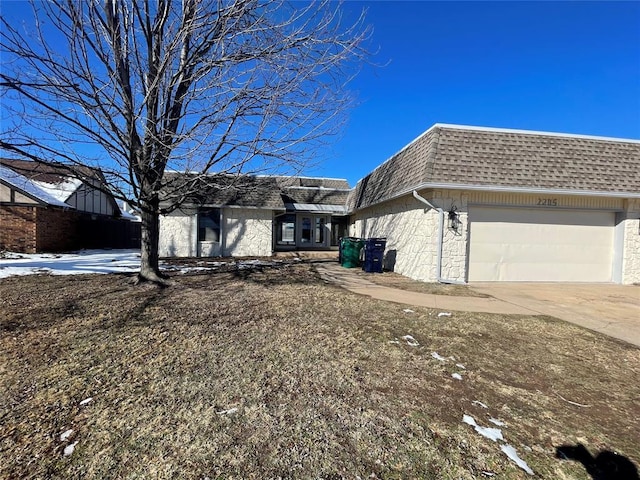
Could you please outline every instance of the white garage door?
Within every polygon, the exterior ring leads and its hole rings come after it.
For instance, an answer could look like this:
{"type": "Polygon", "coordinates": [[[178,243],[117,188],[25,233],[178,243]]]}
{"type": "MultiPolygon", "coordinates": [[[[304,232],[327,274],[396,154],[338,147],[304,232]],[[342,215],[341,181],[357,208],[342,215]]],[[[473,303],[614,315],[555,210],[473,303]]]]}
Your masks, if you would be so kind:
{"type": "Polygon", "coordinates": [[[610,212],[598,212],[578,210],[549,210],[487,207],[469,207],[470,227],[469,281],[555,281],[578,282],[608,282],[612,280],[615,214],[610,212]]]}

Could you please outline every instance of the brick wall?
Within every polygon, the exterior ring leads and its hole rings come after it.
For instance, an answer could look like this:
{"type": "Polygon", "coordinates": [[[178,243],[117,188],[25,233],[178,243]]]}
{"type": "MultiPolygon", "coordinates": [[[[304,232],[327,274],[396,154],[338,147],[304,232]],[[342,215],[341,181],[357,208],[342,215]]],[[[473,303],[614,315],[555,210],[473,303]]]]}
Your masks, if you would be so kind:
{"type": "Polygon", "coordinates": [[[46,251],[53,252],[69,251],[81,248],[78,238],[78,224],[80,215],[74,211],[48,207],[46,208],[38,208],[36,214],[36,248],[38,252],[46,251]]]}
{"type": "Polygon", "coordinates": [[[97,216],[72,210],[53,207],[2,205],[0,209],[0,250],[5,250],[25,253],[48,252],[60,252],[76,250],[83,248],[139,248],[140,240],[140,224],[130,222],[105,216],[97,216]]]}
{"type": "Polygon", "coordinates": [[[32,206],[0,206],[0,250],[6,250],[27,253],[35,253],[37,244],[36,239],[36,207],[32,206]]]}

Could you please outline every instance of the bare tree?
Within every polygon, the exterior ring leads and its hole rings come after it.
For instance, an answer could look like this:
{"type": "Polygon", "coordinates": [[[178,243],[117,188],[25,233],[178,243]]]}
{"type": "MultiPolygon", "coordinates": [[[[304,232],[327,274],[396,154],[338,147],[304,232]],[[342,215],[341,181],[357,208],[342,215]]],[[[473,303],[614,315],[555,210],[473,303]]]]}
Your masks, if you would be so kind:
{"type": "Polygon", "coordinates": [[[3,62],[0,80],[4,101],[0,147],[15,155],[72,167],[76,165],[99,166],[116,196],[139,208],[142,218],[141,279],[162,281],[158,266],[159,215],[178,207],[211,171],[232,174],[299,169],[323,139],[339,130],[341,115],[350,100],[344,87],[366,54],[363,44],[369,35],[362,18],[346,26],[339,5],[328,0],[293,4],[279,0],[54,0],[31,3],[32,16],[21,25],[2,19],[0,46],[3,62]],[[184,181],[166,186],[165,174],[169,170],[189,172],[184,181]],[[96,157],[92,145],[102,147],[96,157]]]}

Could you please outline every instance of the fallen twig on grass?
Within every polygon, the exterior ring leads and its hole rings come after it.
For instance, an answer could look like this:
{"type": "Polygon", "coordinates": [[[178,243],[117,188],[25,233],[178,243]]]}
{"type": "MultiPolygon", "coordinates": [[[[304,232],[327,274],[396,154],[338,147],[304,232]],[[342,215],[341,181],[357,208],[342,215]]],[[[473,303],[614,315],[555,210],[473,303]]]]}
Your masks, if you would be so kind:
{"type": "Polygon", "coordinates": [[[568,400],[556,392],[552,392],[555,394],[561,399],[570,404],[581,407],[586,408],[590,407],[590,405],[582,404],[568,400]]]}

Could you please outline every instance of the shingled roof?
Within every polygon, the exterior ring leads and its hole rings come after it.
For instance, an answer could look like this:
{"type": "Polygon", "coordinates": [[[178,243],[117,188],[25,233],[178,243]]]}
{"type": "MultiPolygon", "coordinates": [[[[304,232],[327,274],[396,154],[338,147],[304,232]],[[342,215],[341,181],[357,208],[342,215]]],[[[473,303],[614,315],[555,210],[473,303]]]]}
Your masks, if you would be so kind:
{"type": "Polygon", "coordinates": [[[498,189],[518,191],[530,190],[564,192],[571,194],[605,193],[640,196],[640,141],[513,130],[469,127],[437,124],[431,128],[360,181],[351,194],[348,203],[349,211],[370,206],[397,197],[417,188],[449,188],[498,189]]]}
{"type": "Polygon", "coordinates": [[[296,204],[337,205],[344,206],[350,189],[347,180],[307,177],[232,175],[193,175],[175,172],[165,173],[166,186],[163,192],[165,203],[181,196],[181,192],[188,190],[192,193],[187,196],[186,202],[198,205],[263,208],[277,210],[284,210],[296,204]]]}

